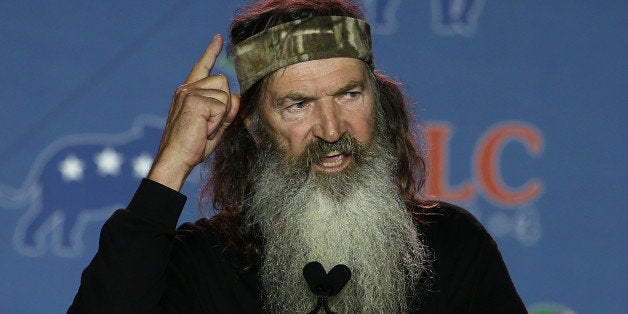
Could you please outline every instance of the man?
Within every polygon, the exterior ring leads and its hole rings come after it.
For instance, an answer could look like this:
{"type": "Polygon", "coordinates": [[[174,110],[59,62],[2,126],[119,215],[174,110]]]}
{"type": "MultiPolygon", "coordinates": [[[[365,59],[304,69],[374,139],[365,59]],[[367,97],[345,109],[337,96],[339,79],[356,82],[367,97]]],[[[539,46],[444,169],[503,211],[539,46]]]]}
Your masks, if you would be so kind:
{"type": "Polygon", "coordinates": [[[374,70],[369,29],[357,5],[346,0],[264,0],[248,5],[235,19],[231,28],[232,50],[242,96],[233,93],[224,76],[210,74],[224,41],[217,34],[174,97],[158,154],[151,170],[127,208],[115,212],[102,229],[99,251],[82,275],[81,285],[69,312],[143,313],[148,312],[202,313],[269,312],[273,313],[338,312],[382,313],[413,312],[436,313],[517,313],[526,312],[493,240],[469,213],[452,205],[420,199],[419,192],[425,177],[425,168],[403,97],[396,83],[374,70]],[[213,160],[203,192],[202,203],[218,210],[218,215],[174,228],[186,198],[178,192],[193,168],[213,154],[213,160]]]}

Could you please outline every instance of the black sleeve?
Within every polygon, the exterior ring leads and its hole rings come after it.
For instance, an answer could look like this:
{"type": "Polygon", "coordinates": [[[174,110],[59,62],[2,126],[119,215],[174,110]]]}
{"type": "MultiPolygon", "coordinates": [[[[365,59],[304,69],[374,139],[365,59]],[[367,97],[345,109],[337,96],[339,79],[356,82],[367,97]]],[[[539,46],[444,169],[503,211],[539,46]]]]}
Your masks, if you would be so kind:
{"type": "Polygon", "coordinates": [[[430,219],[425,230],[426,243],[433,249],[433,281],[425,297],[424,311],[431,313],[527,313],[526,309],[515,288],[508,273],[506,266],[495,242],[479,222],[469,213],[464,209],[445,203],[441,203],[440,207],[430,219]]]}
{"type": "Polygon", "coordinates": [[[149,313],[162,312],[157,307],[167,285],[166,271],[173,246],[176,225],[186,200],[186,196],[157,183],[144,178],[127,209],[119,209],[107,220],[101,231],[98,252],[82,274],[81,285],[67,313],[149,313]]]}
{"type": "Polygon", "coordinates": [[[259,267],[246,268],[239,257],[233,251],[227,250],[217,228],[215,219],[202,219],[194,223],[186,223],[179,227],[177,231],[176,239],[167,273],[168,285],[161,301],[162,308],[171,313],[260,313],[262,307],[261,298],[261,292],[258,279],[259,267]]]}

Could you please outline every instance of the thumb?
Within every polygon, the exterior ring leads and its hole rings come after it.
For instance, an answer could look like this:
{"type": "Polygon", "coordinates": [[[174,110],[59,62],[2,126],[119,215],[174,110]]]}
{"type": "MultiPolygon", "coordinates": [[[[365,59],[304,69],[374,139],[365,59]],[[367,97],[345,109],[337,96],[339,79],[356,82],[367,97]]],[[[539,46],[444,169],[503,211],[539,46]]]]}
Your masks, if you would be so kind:
{"type": "Polygon", "coordinates": [[[224,121],[228,124],[232,123],[236,116],[240,108],[241,98],[239,95],[232,93],[230,95],[230,106],[229,111],[226,116],[224,121]]]}

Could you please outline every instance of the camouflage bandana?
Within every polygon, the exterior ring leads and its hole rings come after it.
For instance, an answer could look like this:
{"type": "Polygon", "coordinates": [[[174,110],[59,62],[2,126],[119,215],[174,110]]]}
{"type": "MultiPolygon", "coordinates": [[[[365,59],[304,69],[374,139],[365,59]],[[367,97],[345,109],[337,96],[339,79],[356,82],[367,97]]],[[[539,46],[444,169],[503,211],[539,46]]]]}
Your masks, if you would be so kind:
{"type": "Polygon", "coordinates": [[[244,93],[257,81],[267,75],[279,69],[292,64],[313,60],[337,57],[344,57],[355,58],[365,61],[372,69],[374,66],[371,45],[370,26],[365,21],[343,16],[317,16],[310,18],[296,20],[269,28],[235,45],[233,52],[235,57],[235,68],[240,87],[240,92],[244,93]]]}

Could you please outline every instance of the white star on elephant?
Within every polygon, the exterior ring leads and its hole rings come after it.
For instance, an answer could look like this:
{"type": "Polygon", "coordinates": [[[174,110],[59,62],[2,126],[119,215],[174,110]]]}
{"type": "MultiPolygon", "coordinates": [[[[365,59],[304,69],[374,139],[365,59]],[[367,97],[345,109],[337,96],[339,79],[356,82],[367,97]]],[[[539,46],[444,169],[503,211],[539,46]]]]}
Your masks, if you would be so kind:
{"type": "Polygon", "coordinates": [[[95,155],[94,160],[97,166],[98,173],[102,176],[108,176],[106,175],[116,176],[120,173],[120,169],[123,161],[122,155],[117,152],[113,149],[108,147],[101,152],[95,155]]]}
{"type": "Polygon", "coordinates": [[[82,180],[85,167],[84,162],[76,157],[75,155],[69,155],[59,164],[58,168],[61,173],[63,180],[69,182],[74,181],[78,181],[82,180]]]}
{"type": "Polygon", "coordinates": [[[140,156],[136,157],[133,161],[133,169],[134,177],[138,178],[142,178],[146,177],[149,171],[153,161],[153,159],[150,155],[146,153],[142,153],[140,156]]]}

